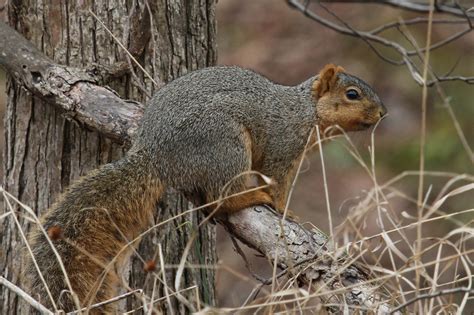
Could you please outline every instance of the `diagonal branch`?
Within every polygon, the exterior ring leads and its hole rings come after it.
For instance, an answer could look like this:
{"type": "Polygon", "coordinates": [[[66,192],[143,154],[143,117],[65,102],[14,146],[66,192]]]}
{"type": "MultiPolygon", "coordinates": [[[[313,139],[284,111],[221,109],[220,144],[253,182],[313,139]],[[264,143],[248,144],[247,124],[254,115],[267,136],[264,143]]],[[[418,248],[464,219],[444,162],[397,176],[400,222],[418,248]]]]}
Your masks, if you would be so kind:
{"type": "MultiPolygon", "coordinates": [[[[404,25],[409,26],[407,25],[427,24],[429,20],[428,18],[418,17],[414,17],[416,18],[401,21],[397,21],[385,24],[375,28],[371,31],[369,33],[376,35],[383,32],[393,28],[398,28],[404,25]]],[[[434,24],[466,24],[466,20],[459,18],[455,18],[453,19],[435,19],[431,22],[434,24]]]]}
{"type": "Polygon", "coordinates": [[[143,115],[143,106],[138,103],[121,99],[115,92],[105,87],[98,85],[97,80],[93,73],[80,69],[56,64],[39,51],[28,41],[15,31],[0,21],[0,63],[13,78],[16,82],[20,82],[34,95],[41,98],[62,109],[66,117],[77,122],[87,128],[98,131],[111,139],[120,143],[129,143],[131,134],[135,131],[138,125],[138,119],[143,115]]]}
{"type": "MultiPolygon", "coordinates": [[[[299,283],[307,285],[312,284],[325,304],[341,306],[345,303],[352,309],[361,309],[383,314],[391,311],[393,301],[387,302],[391,298],[383,293],[383,289],[373,278],[371,281],[366,271],[361,267],[351,262],[352,257],[347,256],[343,250],[335,251],[326,234],[316,228],[308,229],[291,220],[282,220],[281,216],[272,209],[265,206],[258,206],[235,213],[226,220],[221,222],[231,234],[248,246],[255,249],[266,256],[269,261],[278,261],[279,267],[290,272],[290,274],[297,277],[299,283]]],[[[335,307],[332,311],[339,311],[342,309],[335,307]]]]}
{"type": "MultiPolygon", "coordinates": [[[[428,0],[426,3],[417,2],[413,2],[404,0],[323,0],[319,2],[329,2],[336,3],[334,2],[345,3],[371,3],[390,6],[396,8],[409,11],[423,13],[428,13],[430,10],[430,5],[428,0]]],[[[465,15],[462,9],[455,5],[440,4],[435,2],[435,12],[448,14],[456,16],[465,16],[465,15]]],[[[474,20],[474,14],[470,13],[469,17],[474,20]]]]}
{"type": "MultiPolygon", "coordinates": [[[[297,278],[299,283],[310,284],[317,288],[324,301],[332,305],[348,305],[352,307],[368,309],[378,309],[386,312],[391,309],[391,304],[383,302],[381,290],[378,286],[366,283],[369,279],[366,272],[352,263],[351,258],[344,255],[335,256],[333,248],[328,243],[327,236],[317,229],[309,230],[297,223],[282,219],[280,215],[266,207],[260,206],[243,210],[220,222],[235,237],[264,255],[271,261],[278,261],[278,265],[297,278]]],[[[64,110],[64,114],[86,127],[100,132],[106,136],[119,142],[128,143],[143,113],[143,106],[137,103],[124,101],[113,92],[97,84],[94,75],[80,69],[57,65],[40,52],[24,38],[4,24],[0,22],[0,65],[4,66],[15,81],[21,84],[35,95],[64,110]]]]}
{"type": "Polygon", "coordinates": [[[12,283],[2,276],[0,276],[0,286],[3,286],[8,289],[12,291],[22,298],[26,301],[41,314],[46,315],[53,315],[53,313],[44,306],[34,299],[28,294],[20,288],[14,284],[12,283]]]}

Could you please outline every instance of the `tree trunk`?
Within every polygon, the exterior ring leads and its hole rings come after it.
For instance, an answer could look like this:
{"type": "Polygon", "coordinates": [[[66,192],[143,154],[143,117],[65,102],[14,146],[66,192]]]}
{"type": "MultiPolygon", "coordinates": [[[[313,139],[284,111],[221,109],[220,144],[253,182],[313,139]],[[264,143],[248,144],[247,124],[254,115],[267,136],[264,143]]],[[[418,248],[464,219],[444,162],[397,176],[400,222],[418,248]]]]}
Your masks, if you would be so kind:
{"type": "MultiPolygon", "coordinates": [[[[139,69],[103,26],[101,21],[142,65],[156,82],[166,82],[191,70],[213,65],[216,59],[215,30],[215,0],[188,1],[184,0],[151,1],[143,0],[116,0],[76,1],[10,0],[8,8],[8,23],[20,32],[53,60],[59,63],[85,68],[100,74],[103,79],[103,84],[111,87],[123,98],[146,102],[146,90],[150,94],[158,87],[139,69]]],[[[100,165],[120,158],[126,149],[114,143],[95,132],[88,131],[64,119],[60,110],[34,97],[17,82],[10,79],[7,84],[8,100],[5,121],[5,144],[4,181],[5,189],[31,207],[39,215],[47,209],[70,183],[100,165]]],[[[158,260],[158,243],[162,246],[166,265],[175,265],[179,263],[188,239],[202,218],[196,213],[174,220],[144,238],[137,252],[145,260],[158,260]]],[[[0,269],[4,277],[21,287],[22,248],[23,242],[13,220],[2,221],[0,237],[0,269]]],[[[188,301],[201,301],[193,305],[197,310],[201,303],[214,305],[214,274],[212,268],[186,268],[179,288],[184,289],[197,284],[198,290],[188,290],[183,294],[188,301]]],[[[215,232],[213,224],[206,224],[201,229],[188,255],[187,263],[199,265],[212,265],[216,262],[215,247],[215,232]]],[[[151,293],[155,282],[153,277],[143,271],[143,261],[135,257],[130,264],[129,273],[124,276],[132,289],[143,288],[151,293]]],[[[156,220],[160,221],[180,213],[189,203],[182,197],[170,191],[161,203],[156,220]]],[[[0,314],[28,313],[30,308],[10,290],[0,290],[0,314]]],[[[133,297],[122,303],[128,310],[141,306],[142,302],[133,297]]],[[[166,269],[167,286],[173,287],[176,269],[166,269]]],[[[23,231],[27,232],[30,227],[22,215],[23,210],[16,208],[23,231]]],[[[178,314],[187,311],[182,304],[172,299],[172,306],[178,314]]],[[[163,294],[163,287],[156,282],[155,297],[163,294]]],[[[163,308],[171,307],[164,303],[163,308]]]]}

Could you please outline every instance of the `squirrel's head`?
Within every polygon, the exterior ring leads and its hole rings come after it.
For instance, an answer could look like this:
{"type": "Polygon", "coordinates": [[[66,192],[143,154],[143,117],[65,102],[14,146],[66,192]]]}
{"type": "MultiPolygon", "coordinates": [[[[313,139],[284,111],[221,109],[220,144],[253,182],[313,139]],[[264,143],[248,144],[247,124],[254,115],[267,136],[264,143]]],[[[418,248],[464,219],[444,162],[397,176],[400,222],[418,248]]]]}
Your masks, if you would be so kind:
{"type": "Polygon", "coordinates": [[[387,112],[386,108],[370,86],[362,80],[354,76],[347,74],[343,68],[332,64],[328,64],[323,68],[314,82],[312,88],[312,93],[313,97],[316,101],[316,108],[318,119],[318,123],[322,131],[331,126],[338,125],[346,131],[351,131],[364,130],[377,123],[387,112]]]}

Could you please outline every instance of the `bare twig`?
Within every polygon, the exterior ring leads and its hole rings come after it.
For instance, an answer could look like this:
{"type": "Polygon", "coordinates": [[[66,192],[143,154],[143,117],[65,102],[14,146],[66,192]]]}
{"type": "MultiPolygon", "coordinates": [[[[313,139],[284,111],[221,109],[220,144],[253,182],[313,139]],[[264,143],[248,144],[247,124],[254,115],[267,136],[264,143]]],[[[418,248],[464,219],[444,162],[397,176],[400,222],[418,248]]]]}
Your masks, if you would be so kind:
{"type": "Polygon", "coordinates": [[[428,299],[438,297],[444,295],[449,295],[453,294],[462,293],[474,294],[474,289],[472,288],[460,287],[456,288],[453,288],[444,290],[440,290],[436,292],[432,293],[420,294],[395,308],[390,312],[390,314],[394,314],[396,312],[400,311],[410,305],[420,300],[424,299],[428,299]]]}
{"type": "MultiPolygon", "coordinates": [[[[423,218],[423,206],[426,202],[423,202],[424,190],[425,151],[426,135],[426,115],[428,91],[426,84],[429,71],[430,50],[432,35],[432,25],[431,20],[433,19],[434,5],[434,0],[430,0],[429,22],[428,25],[426,39],[426,48],[424,53],[423,66],[423,80],[421,108],[420,144],[419,165],[420,174],[418,184],[418,197],[417,201],[418,212],[417,210],[419,224],[417,228],[416,255],[415,263],[417,266],[420,262],[420,255],[422,248],[422,226],[421,222],[423,218]]],[[[416,287],[420,288],[421,275],[419,269],[416,269],[416,287]]]]}
{"type": "Polygon", "coordinates": [[[4,286],[22,298],[38,311],[42,314],[53,315],[54,313],[49,310],[44,306],[34,299],[24,291],[20,288],[6,279],[2,276],[0,276],[0,285],[4,286]]]}
{"type": "MultiPolygon", "coordinates": [[[[166,277],[166,273],[164,267],[164,261],[162,248],[161,244],[158,245],[159,251],[160,266],[163,280],[163,285],[165,297],[169,307],[169,311],[171,315],[174,315],[174,312],[170,297],[169,290],[169,288],[166,277]]],[[[153,308],[153,295],[150,302],[150,315],[153,308]]]]}
{"type": "Polygon", "coordinates": [[[324,190],[325,194],[326,208],[328,216],[328,221],[330,229],[330,238],[333,243],[334,241],[334,228],[332,218],[331,208],[330,204],[329,193],[325,168],[324,158],[321,140],[319,125],[317,125],[316,128],[316,132],[317,138],[319,145],[319,151],[320,155],[321,163],[323,178],[324,190]]]}
{"type": "MultiPolygon", "coordinates": [[[[415,17],[417,18],[409,19],[410,20],[397,21],[385,24],[375,28],[374,29],[370,31],[370,33],[376,35],[385,31],[392,28],[397,28],[403,25],[411,25],[424,24],[428,23],[429,19],[427,18],[419,17],[415,17]]],[[[467,20],[459,18],[451,19],[443,19],[439,18],[441,19],[435,19],[431,22],[434,24],[465,24],[467,20]]]]}
{"type": "MultiPolygon", "coordinates": [[[[429,87],[433,86],[436,82],[459,81],[474,85],[474,77],[457,75],[449,76],[441,76],[435,75],[433,80],[423,83],[422,76],[411,59],[419,53],[424,53],[426,49],[431,51],[443,47],[473,31],[472,22],[474,18],[474,14],[459,6],[435,5],[435,11],[441,13],[450,13],[465,19],[433,19],[433,24],[466,24],[468,27],[451,35],[444,39],[419,50],[410,50],[394,40],[390,40],[380,35],[384,30],[400,27],[403,25],[414,25],[424,23],[428,23],[428,19],[419,17],[405,21],[388,23],[378,27],[370,31],[364,31],[358,30],[353,27],[342,18],[337,15],[321,2],[330,2],[328,1],[315,1],[319,6],[336,19],[338,23],[328,20],[309,8],[309,1],[303,2],[296,0],[287,0],[288,4],[292,7],[300,11],[306,16],[322,25],[342,34],[362,39],[374,52],[379,57],[390,64],[397,65],[405,65],[408,69],[414,80],[421,86],[425,85],[429,87]],[[378,44],[386,47],[398,54],[399,59],[394,59],[384,54],[373,45],[378,44]]],[[[414,3],[407,1],[378,1],[376,3],[394,6],[405,9],[412,9],[418,12],[429,12],[429,6],[424,4],[414,3]]],[[[352,2],[369,3],[374,1],[349,1],[352,2]]],[[[338,2],[349,2],[347,1],[331,1],[331,3],[338,2]]]]}
{"type": "MultiPolygon", "coordinates": [[[[474,163],[474,154],[458,121],[450,103],[450,98],[446,94],[443,88],[439,83],[444,79],[449,79],[447,78],[438,78],[429,65],[428,69],[430,76],[435,78],[425,83],[427,87],[435,85],[436,91],[443,103],[445,108],[446,108],[455,128],[459,138],[462,144],[472,163],[474,163]]],[[[398,29],[403,36],[410,42],[413,47],[419,52],[417,56],[424,63],[424,57],[421,52],[416,41],[412,35],[403,26],[398,29]]],[[[463,78],[466,79],[469,81],[469,78],[463,78]]],[[[459,63],[459,59],[456,63],[459,63]]]]}
{"type": "MultiPolygon", "coordinates": [[[[194,285],[194,286],[189,287],[181,290],[180,291],[175,293],[171,293],[170,296],[173,296],[177,294],[180,294],[187,291],[196,289],[198,287],[194,285]]],[[[135,309],[131,310],[130,310],[122,314],[136,314],[136,312],[141,310],[145,308],[142,306],[139,307],[135,309]]],[[[154,304],[158,302],[163,301],[167,299],[167,297],[161,297],[151,301],[152,304],[154,304]]]]}
{"type": "MultiPolygon", "coordinates": [[[[372,3],[382,5],[387,5],[396,8],[415,12],[428,13],[430,10],[430,5],[425,3],[415,2],[403,0],[334,0],[323,0],[320,2],[338,2],[342,3],[346,2],[355,3],[372,3]]],[[[464,13],[458,6],[454,5],[441,4],[437,3],[435,7],[435,11],[439,13],[444,13],[453,15],[458,16],[464,16],[464,13]]],[[[472,14],[469,15],[471,19],[474,18],[474,14],[470,13],[472,14]]]]}
{"type": "Polygon", "coordinates": [[[143,290],[139,289],[138,289],[136,290],[119,295],[105,301],[104,301],[90,305],[92,306],[82,308],[82,309],[67,313],[69,315],[77,314],[81,313],[85,311],[88,311],[95,308],[101,307],[105,305],[119,301],[133,295],[139,295],[143,294],[143,290]]]}

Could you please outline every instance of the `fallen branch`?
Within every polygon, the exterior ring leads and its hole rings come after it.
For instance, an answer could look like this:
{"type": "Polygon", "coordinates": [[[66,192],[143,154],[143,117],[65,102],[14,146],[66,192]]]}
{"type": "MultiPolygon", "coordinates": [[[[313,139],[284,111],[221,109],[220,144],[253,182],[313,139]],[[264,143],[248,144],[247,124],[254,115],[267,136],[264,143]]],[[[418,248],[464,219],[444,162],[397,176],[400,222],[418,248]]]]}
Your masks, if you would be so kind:
{"type": "MultiPolygon", "coordinates": [[[[351,262],[351,258],[344,254],[336,255],[325,234],[316,229],[310,230],[295,222],[282,219],[280,215],[264,206],[242,210],[221,222],[235,237],[277,263],[281,267],[297,278],[300,283],[312,284],[325,302],[332,305],[344,306],[388,312],[392,307],[381,301],[383,295],[375,285],[364,284],[368,279],[368,274],[351,262]]],[[[94,75],[83,70],[55,64],[20,35],[4,24],[0,22],[0,62],[17,82],[21,82],[31,93],[64,110],[65,115],[86,127],[97,131],[118,142],[129,143],[131,136],[137,127],[139,119],[143,113],[143,106],[137,103],[124,101],[112,91],[98,85],[94,75]]]]}

